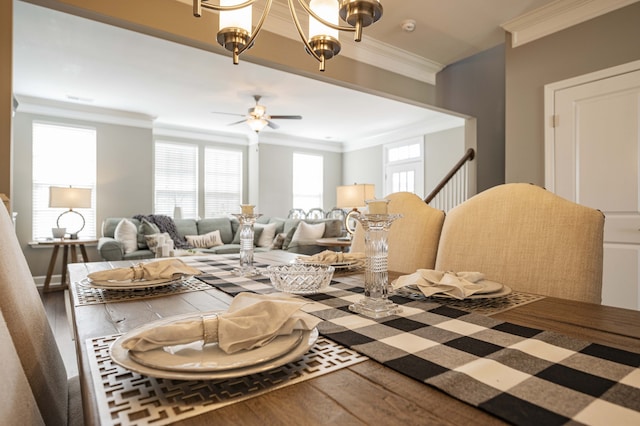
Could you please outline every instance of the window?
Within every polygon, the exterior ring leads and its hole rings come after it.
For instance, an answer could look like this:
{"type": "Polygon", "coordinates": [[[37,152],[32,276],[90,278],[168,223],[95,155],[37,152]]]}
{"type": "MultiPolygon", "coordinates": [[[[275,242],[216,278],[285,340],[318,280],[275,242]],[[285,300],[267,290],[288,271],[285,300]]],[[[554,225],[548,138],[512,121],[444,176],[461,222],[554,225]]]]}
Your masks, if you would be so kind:
{"type": "Polygon", "coordinates": [[[213,217],[238,211],[239,206],[242,202],[242,152],[238,151],[226,150],[207,147],[205,149],[204,184],[205,189],[204,200],[204,213],[205,217],[213,217]]]}
{"type": "Polygon", "coordinates": [[[414,193],[422,197],[424,189],[424,172],[423,143],[421,138],[413,139],[385,146],[385,193],[391,193],[403,191],[414,193]]]}
{"type": "Polygon", "coordinates": [[[293,153],[293,208],[299,208],[307,211],[312,208],[318,207],[323,208],[323,156],[315,155],[293,153]]]}
{"type": "MultiPolygon", "coordinates": [[[[34,122],[32,128],[32,235],[33,239],[51,238],[52,234],[51,228],[56,227],[57,217],[66,210],[49,208],[49,186],[90,188],[92,196],[92,207],[73,210],[84,216],[85,224],[83,230],[79,233],[79,237],[92,238],[96,236],[95,202],[96,198],[96,132],[95,128],[89,128],[38,122],[34,122]]],[[[68,228],[69,233],[75,231],[68,228]]]]}
{"type": "Polygon", "coordinates": [[[198,217],[198,145],[155,141],[155,184],[154,213],[173,216],[175,206],[181,207],[183,217],[192,218],[198,217]]]}

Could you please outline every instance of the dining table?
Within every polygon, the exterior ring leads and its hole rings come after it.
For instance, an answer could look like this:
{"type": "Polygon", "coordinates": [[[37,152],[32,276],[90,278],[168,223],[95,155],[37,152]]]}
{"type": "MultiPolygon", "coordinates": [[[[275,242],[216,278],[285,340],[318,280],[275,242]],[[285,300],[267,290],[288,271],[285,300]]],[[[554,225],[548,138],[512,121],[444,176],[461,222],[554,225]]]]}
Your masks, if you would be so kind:
{"type": "MultiPolygon", "coordinates": [[[[606,424],[612,414],[623,424],[640,424],[640,311],[516,292],[498,299],[468,301],[398,293],[390,298],[403,306],[403,313],[394,318],[371,319],[350,311],[345,306],[362,296],[364,274],[361,268],[335,270],[329,291],[301,296],[310,303],[306,311],[322,318],[319,336],[308,353],[272,370],[255,372],[249,369],[246,375],[161,378],[130,370],[113,361],[110,350],[119,336],[159,319],[225,310],[240,292],[267,294],[275,292],[267,276],[239,277],[232,273],[240,258],[236,255],[197,255],[177,258],[202,271],[202,275],[166,286],[125,290],[98,289],[87,285],[87,274],[98,271],[131,266],[142,261],[70,263],[69,299],[86,425],[134,425],[287,424],[324,425],[401,424],[405,425],[532,424],[606,424]],[[563,383],[565,370],[572,372],[570,383],[563,383]],[[457,339],[446,337],[455,331],[457,339]]],[[[298,255],[281,250],[255,253],[253,262],[257,268],[294,262],[298,255]]],[[[389,271],[390,280],[400,275],[389,271]]]]}

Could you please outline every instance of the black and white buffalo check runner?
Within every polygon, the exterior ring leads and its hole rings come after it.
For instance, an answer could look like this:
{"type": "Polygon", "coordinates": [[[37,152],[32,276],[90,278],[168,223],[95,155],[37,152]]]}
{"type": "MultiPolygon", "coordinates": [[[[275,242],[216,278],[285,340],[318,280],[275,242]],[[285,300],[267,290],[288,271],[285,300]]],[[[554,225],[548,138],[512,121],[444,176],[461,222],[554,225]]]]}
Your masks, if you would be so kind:
{"type": "MultiPolygon", "coordinates": [[[[314,302],[306,306],[305,310],[325,320],[318,327],[322,335],[351,348],[401,373],[432,386],[514,424],[523,425],[593,424],[612,425],[640,425],[640,354],[621,350],[572,338],[556,333],[525,327],[445,306],[429,300],[420,301],[394,296],[394,302],[404,305],[400,315],[375,320],[349,312],[348,306],[361,298],[363,290],[357,277],[343,277],[325,292],[305,297],[314,302]]],[[[268,280],[258,277],[252,284],[247,277],[235,282],[229,282],[224,271],[215,272],[213,267],[202,280],[232,295],[240,291],[273,292],[268,280]]]]}

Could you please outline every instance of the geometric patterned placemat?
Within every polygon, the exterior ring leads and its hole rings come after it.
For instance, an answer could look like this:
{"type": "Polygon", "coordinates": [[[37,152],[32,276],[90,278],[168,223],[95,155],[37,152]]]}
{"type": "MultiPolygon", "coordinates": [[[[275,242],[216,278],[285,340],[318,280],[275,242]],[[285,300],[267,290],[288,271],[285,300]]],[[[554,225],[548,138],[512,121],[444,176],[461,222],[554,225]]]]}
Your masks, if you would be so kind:
{"type": "Polygon", "coordinates": [[[237,378],[195,381],[162,379],[149,377],[130,371],[112,362],[109,353],[110,344],[120,336],[120,334],[91,339],[86,341],[100,418],[101,425],[133,425],[137,426],[150,425],[165,425],[223,407],[280,388],[306,380],[365,361],[367,357],[333,342],[321,336],[310,350],[298,360],[268,371],[237,378]]]}
{"type": "Polygon", "coordinates": [[[195,278],[191,278],[183,281],[164,286],[145,288],[116,290],[100,289],[84,286],[78,283],[73,287],[74,306],[97,304],[111,302],[117,302],[135,299],[137,300],[181,293],[212,289],[210,286],[195,278]]]}

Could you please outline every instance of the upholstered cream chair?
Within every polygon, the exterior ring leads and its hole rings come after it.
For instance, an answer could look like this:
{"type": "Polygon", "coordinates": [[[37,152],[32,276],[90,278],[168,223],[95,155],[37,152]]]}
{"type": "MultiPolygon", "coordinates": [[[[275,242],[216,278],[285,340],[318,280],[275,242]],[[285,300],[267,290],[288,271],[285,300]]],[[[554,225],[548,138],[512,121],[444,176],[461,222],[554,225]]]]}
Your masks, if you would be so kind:
{"type": "Polygon", "coordinates": [[[604,215],[600,211],[571,202],[535,185],[519,183],[496,186],[476,195],[448,212],[441,234],[435,268],[447,271],[478,271],[484,273],[487,279],[499,282],[521,291],[575,300],[600,303],[602,283],[604,215]]]}
{"type": "MultiPolygon", "coordinates": [[[[418,269],[434,269],[438,242],[445,217],[444,212],[431,207],[415,194],[407,192],[397,192],[384,197],[389,200],[388,213],[403,214],[402,218],[397,220],[391,225],[388,236],[388,270],[405,274],[413,273],[418,269]]],[[[351,252],[364,252],[364,230],[358,223],[351,247],[351,252]]]]}
{"type": "Polygon", "coordinates": [[[0,399],[0,424],[8,424],[41,425],[45,424],[39,411],[30,386],[23,369],[12,339],[2,313],[0,312],[0,362],[0,373],[2,377],[3,388],[2,395],[0,399]]]}
{"type": "MultiPolygon", "coordinates": [[[[53,334],[48,322],[43,305],[25,258],[16,236],[12,222],[6,210],[3,207],[0,211],[0,284],[0,311],[6,322],[11,339],[41,417],[49,425],[83,424],[78,378],[68,381],[66,371],[53,334]]],[[[21,424],[23,419],[19,417],[6,424],[21,424]]],[[[2,394],[10,394],[12,389],[2,388],[2,394]]]]}

